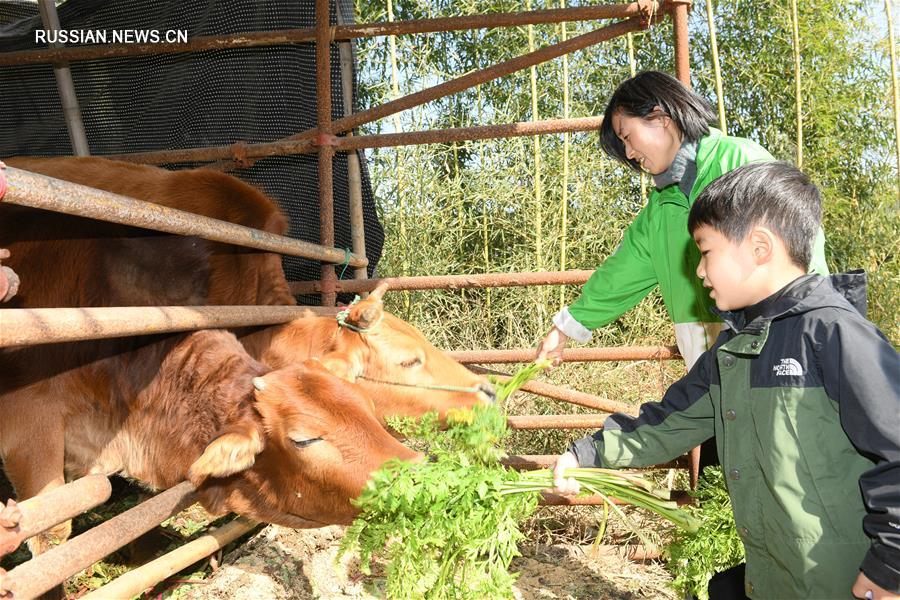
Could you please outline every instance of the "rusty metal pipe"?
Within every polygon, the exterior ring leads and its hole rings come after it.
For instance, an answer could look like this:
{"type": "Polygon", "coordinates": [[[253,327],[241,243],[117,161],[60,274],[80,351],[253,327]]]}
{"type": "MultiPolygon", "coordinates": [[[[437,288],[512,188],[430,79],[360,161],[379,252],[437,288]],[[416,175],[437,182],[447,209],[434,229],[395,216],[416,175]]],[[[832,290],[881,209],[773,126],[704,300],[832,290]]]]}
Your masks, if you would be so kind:
{"type": "Polygon", "coordinates": [[[600,552],[607,555],[616,555],[631,561],[644,561],[657,560],[661,558],[662,554],[659,548],[654,546],[648,546],[637,544],[627,544],[623,545],[607,544],[602,544],[598,547],[600,552]]]}
{"type": "Polygon", "coordinates": [[[236,539],[256,528],[261,523],[244,517],[240,517],[222,526],[211,530],[202,536],[160,557],[124,574],[102,587],[82,596],[82,600],[107,600],[113,598],[129,598],[140,595],[143,591],[221,549],[236,539]]]}
{"type": "Polygon", "coordinates": [[[517,430],[548,429],[574,429],[587,428],[598,429],[603,427],[604,422],[608,415],[572,415],[531,415],[511,416],[507,417],[508,426],[512,429],[517,430]]]}
{"type": "MultiPolygon", "coordinates": [[[[374,290],[381,283],[386,283],[391,291],[409,290],[458,289],[544,285],[581,284],[587,281],[593,271],[587,270],[571,270],[569,271],[526,272],[516,273],[491,273],[467,275],[396,277],[374,279],[363,281],[338,281],[335,288],[339,292],[357,293],[374,290]]],[[[307,294],[321,292],[321,282],[317,281],[290,282],[290,289],[293,294],[307,294]]]]}
{"type": "MultiPolygon", "coordinates": [[[[602,116],[562,119],[550,119],[530,122],[440,129],[424,131],[366,135],[355,135],[336,138],[334,150],[348,152],[364,148],[389,147],[487,139],[493,139],[597,130],[602,122],[602,116]]],[[[148,164],[163,164],[183,162],[200,162],[234,158],[234,145],[212,147],[106,155],[105,158],[148,164]]],[[[249,158],[261,158],[297,154],[305,154],[318,151],[311,140],[281,141],[241,145],[241,155],[249,158]]]]}
{"type": "MultiPolygon", "coordinates": [[[[372,108],[335,120],[332,124],[332,132],[337,133],[351,130],[362,125],[490,81],[515,72],[591,46],[645,27],[644,22],[636,16],[537,50],[468,74],[372,108]]],[[[285,140],[297,140],[310,139],[315,136],[317,130],[313,129],[290,136],[285,140]]]]}
{"type": "Polygon", "coordinates": [[[545,120],[507,124],[451,128],[435,130],[343,137],[338,139],[336,149],[340,151],[364,148],[391,147],[406,145],[415,145],[461,141],[518,137],[582,131],[597,131],[602,123],[602,116],[545,120]]]}
{"type": "MultiPolygon", "coordinates": [[[[351,131],[359,126],[464,90],[558,57],[637,30],[646,28],[657,19],[656,4],[646,4],[648,10],[639,17],[633,17],[596,30],[491,66],[397,99],[367,110],[349,115],[332,122],[332,133],[351,131]]],[[[318,130],[313,128],[282,139],[277,142],[293,141],[308,142],[318,134],[318,130]]],[[[223,161],[207,165],[207,168],[228,170],[242,164],[234,156],[231,161],[223,161]]],[[[198,160],[195,156],[190,160],[198,160]]]]}
{"type": "Polygon", "coordinates": [[[87,567],[150,530],[163,521],[196,501],[193,484],[183,482],[127,511],[56,547],[16,567],[0,578],[0,591],[11,593],[14,598],[33,598],[48,591],[72,575],[87,567]]]}
{"type": "Polygon", "coordinates": [[[0,347],[6,347],[141,335],[210,328],[223,328],[284,323],[297,318],[318,315],[335,315],[337,309],[290,306],[199,306],[195,307],[135,307],[0,309],[0,347]]]}
{"type": "MultiPolygon", "coordinates": [[[[656,360],[673,360],[681,358],[676,346],[627,346],[625,347],[590,348],[568,348],[563,351],[563,361],[568,362],[611,361],[656,360]]],[[[535,350],[530,348],[522,349],[492,350],[457,351],[446,352],[452,358],[463,364],[476,363],[498,364],[503,363],[528,363],[533,361],[535,356],[535,350]]]]}
{"type": "MultiPolygon", "coordinates": [[[[330,0],[316,0],[315,6],[316,22],[316,74],[317,122],[319,139],[318,168],[318,175],[320,242],[323,247],[334,247],[333,167],[334,148],[324,142],[331,136],[332,102],[331,74],[330,25],[330,0]]],[[[334,286],[337,277],[332,264],[321,264],[321,277],[323,288],[321,299],[322,306],[334,306],[336,301],[334,286]]]]}
{"type": "MultiPolygon", "coordinates": [[[[346,41],[351,39],[406,34],[414,34],[476,29],[614,18],[624,18],[648,15],[656,10],[656,2],[641,0],[637,2],[510,13],[485,14],[381,23],[342,25],[333,28],[331,41],[346,41]]],[[[0,67],[65,61],[72,62],[87,60],[203,51],[293,44],[315,41],[315,29],[307,28],[193,37],[188,43],[130,44],[99,44],[59,49],[14,51],[0,54],[0,67]]]]}
{"type": "MultiPolygon", "coordinates": [[[[609,413],[620,412],[634,414],[638,407],[600,397],[561,386],[537,381],[528,381],[519,389],[526,392],[609,413]]],[[[469,364],[468,369],[476,373],[495,375],[502,381],[508,380],[511,375],[494,370],[469,364]]]]}
{"type": "MultiPolygon", "coordinates": [[[[348,199],[352,250],[356,255],[366,256],[364,214],[362,192],[361,160],[358,151],[351,151],[346,154],[348,177],[348,199]]],[[[354,77],[353,48],[352,41],[343,41],[339,46],[342,98],[345,117],[353,112],[354,104],[353,99],[354,77]]],[[[346,21],[338,1],[335,7],[338,26],[345,25],[346,21]]],[[[356,267],[353,272],[356,279],[368,279],[368,273],[366,268],[356,267]]]]}
{"type": "MultiPolygon", "coordinates": [[[[672,16],[675,53],[675,62],[676,76],[686,87],[691,88],[689,53],[688,20],[688,11],[691,5],[691,0],[668,0],[667,7],[672,16]]],[[[690,485],[692,489],[696,489],[700,474],[700,456],[701,450],[699,446],[691,450],[690,485]]]]}
{"type": "MultiPolygon", "coordinates": [[[[471,73],[367,110],[351,114],[332,122],[332,133],[339,133],[352,130],[362,125],[478,85],[552,59],[645,27],[645,21],[634,17],[599,29],[471,73]]],[[[106,158],[151,164],[223,160],[230,161],[234,159],[234,149],[231,145],[211,147],[110,155],[106,158]]],[[[246,145],[241,148],[242,155],[251,158],[307,153],[314,150],[313,141],[319,129],[313,128],[271,143],[246,145]]],[[[229,168],[230,164],[215,163],[207,166],[211,168],[229,168]]],[[[348,147],[359,142],[339,141],[348,147]]],[[[517,133],[514,135],[534,135],[534,133],[517,133]]],[[[365,139],[370,136],[360,136],[356,139],[365,139]]]]}
{"type": "Polygon", "coordinates": [[[673,23],[673,28],[675,52],[675,62],[676,76],[687,88],[691,88],[688,25],[688,11],[692,3],[691,0],[668,0],[670,7],[673,23]]]}
{"type": "Polygon", "coordinates": [[[68,520],[108,500],[111,494],[111,486],[107,477],[97,474],[86,476],[42,494],[18,503],[22,516],[18,525],[13,528],[0,527],[0,555],[14,551],[25,540],[58,524],[68,520]]]}
{"type": "MultiPolygon", "coordinates": [[[[176,234],[197,236],[206,239],[295,256],[300,256],[333,263],[344,263],[346,255],[343,251],[330,247],[326,247],[159,205],[18,169],[7,166],[6,173],[10,186],[2,200],[10,203],[176,234]]],[[[365,266],[369,263],[365,257],[350,255],[350,266],[365,266]]]]}

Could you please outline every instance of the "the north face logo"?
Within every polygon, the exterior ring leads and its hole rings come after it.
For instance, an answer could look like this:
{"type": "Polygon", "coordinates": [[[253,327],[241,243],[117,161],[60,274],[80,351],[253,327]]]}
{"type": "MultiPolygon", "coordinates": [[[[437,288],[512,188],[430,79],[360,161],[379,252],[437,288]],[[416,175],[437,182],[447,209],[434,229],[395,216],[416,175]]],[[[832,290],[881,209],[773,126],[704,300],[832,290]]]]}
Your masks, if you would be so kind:
{"type": "Polygon", "coordinates": [[[798,361],[792,358],[787,358],[785,359],[780,359],[780,364],[775,365],[773,368],[776,376],[803,376],[803,370],[798,361]]]}

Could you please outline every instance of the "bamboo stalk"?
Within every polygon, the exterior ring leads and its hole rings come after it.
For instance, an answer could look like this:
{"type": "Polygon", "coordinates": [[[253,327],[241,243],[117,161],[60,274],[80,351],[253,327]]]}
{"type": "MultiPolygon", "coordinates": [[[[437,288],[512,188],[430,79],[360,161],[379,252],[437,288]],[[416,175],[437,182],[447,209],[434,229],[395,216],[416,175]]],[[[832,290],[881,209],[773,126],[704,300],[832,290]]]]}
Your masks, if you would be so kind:
{"type": "MultiPolygon", "coordinates": [[[[569,149],[570,137],[567,131],[563,138],[563,169],[560,208],[561,215],[560,238],[560,271],[566,271],[567,236],[569,161],[569,149]]],[[[569,82],[568,55],[563,55],[562,61],[563,107],[563,114],[565,119],[569,119],[569,82]]],[[[560,297],[560,310],[565,306],[565,287],[561,285],[559,289],[560,297]]],[[[567,22],[562,22],[561,27],[561,41],[567,41],[567,22]]],[[[560,0],[560,6],[564,8],[567,0],[560,0]]]]}
{"type": "Polygon", "coordinates": [[[891,0],[885,0],[885,11],[887,23],[893,97],[894,126],[895,132],[895,146],[897,157],[897,166],[898,198],[900,198],[900,87],[898,87],[897,62],[895,42],[893,31],[893,22],[891,8],[891,0]]]}
{"type": "MultiPolygon", "coordinates": [[[[478,199],[483,203],[481,228],[483,248],[482,249],[482,256],[484,263],[485,272],[490,272],[490,248],[489,233],[488,212],[489,206],[485,197],[482,196],[478,199]]],[[[485,301],[486,323],[492,323],[492,291],[489,287],[485,293],[485,301]]],[[[483,110],[483,106],[482,89],[480,85],[477,88],[477,101],[478,121],[483,122],[482,114],[483,110]]],[[[483,169],[485,165],[485,144],[483,140],[479,140],[479,164],[483,169]]],[[[487,340],[488,346],[493,346],[492,329],[488,324],[487,333],[487,340]]]]}
{"type": "Polygon", "coordinates": [[[798,17],[797,0],[791,0],[791,17],[794,67],[795,89],[796,123],[796,138],[797,142],[796,159],[796,167],[802,170],[803,162],[803,125],[802,108],[801,85],[801,67],[799,43],[799,26],[798,17]]]}
{"type": "Polygon", "coordinates": [[[706,0],[706,7],[712,59],[717,99],[717,104],[720,130],[727,135],[727,129],[725,115],[723,89],[717,42],[716,30],[712,0],[706,0]]]}
{"type": "MultiPolygon", "coordinates": [[[[536,270],[543,270],[543,237],[542,227],[543,221],[542,208],[541,153],[540,137],[536,135],[533,139],[534,183],[534,205],[535,209],[534,216],[535,248],[536,270]]],[[[539,120],[536,68],[534,64],[530,68],[530,86],[532,121],[535,122],[539,120]]],[[[534,39],[534,27],[530,23],[527,28],[528,46],[529,53],[534,52],[535,48],[534,39]]],[[[531,12],[531,1],[526,0],[526,10],[531,12]]]]}

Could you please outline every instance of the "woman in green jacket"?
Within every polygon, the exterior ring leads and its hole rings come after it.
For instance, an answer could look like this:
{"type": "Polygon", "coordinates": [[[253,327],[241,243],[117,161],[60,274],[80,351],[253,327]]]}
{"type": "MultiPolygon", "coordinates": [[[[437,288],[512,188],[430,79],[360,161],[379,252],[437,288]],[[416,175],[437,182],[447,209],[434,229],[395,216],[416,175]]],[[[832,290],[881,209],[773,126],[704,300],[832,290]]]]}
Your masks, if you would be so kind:
{"type": "MultiPolygon", "coordinates": [[[[723,174],[749,162],[774,160],[766,150],[749,139],[726,136],[708,125],[715,120],[715,114],[707,101],[667,74],[648,70],[619,85],[608,104],[600,130],[602,147],[608,155],[637,171],[652,174],[655,186],[646,205],[627,229],[618,248],[594,273],[586,283],[579,299],[553,316],[553,325],[540,344],[536,357],[552,359],[556,365],[562,360],[562,351],[570,337],[579,343],[589,341],[592,331],[619,318],[658,286],[670,318],[674,324],[677,345],[689,369],[716,338],[722,322],[710,311],[710,298],[695,274],[700,255],[687,230],[687,218],[691,205],[706,185],[723,174]]],[[[824,237],[820,231],[813,249],[811,271],[827,276],[828,270],[824,260],[824,237]]]]}

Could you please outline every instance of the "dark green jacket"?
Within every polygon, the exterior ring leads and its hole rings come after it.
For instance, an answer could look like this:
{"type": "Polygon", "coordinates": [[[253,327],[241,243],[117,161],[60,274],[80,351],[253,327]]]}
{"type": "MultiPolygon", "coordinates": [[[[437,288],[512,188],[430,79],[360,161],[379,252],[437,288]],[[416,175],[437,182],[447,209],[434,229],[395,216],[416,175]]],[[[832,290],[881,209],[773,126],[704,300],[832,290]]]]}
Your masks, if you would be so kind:
{"type": "Polygon", "coordinates": [[[602,430],[570,447],[582,466],[626,467],[647,466],[669,461],[714,435],[728,486],[737,525],[747,553],[747,595],[756,598],[851,598],[850,589],[861,568],[877,585],[900,593],[900,358],[885,337],[865,317],[865,274],[858,272],[826,278],[815,274],[798,279],[759,316],[746,324],[744,311],[722,314],[728,327],[685,377],[671,386],[661,402],[644,404],[638,416],[612,415],[602,430]]]}

